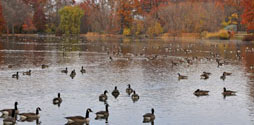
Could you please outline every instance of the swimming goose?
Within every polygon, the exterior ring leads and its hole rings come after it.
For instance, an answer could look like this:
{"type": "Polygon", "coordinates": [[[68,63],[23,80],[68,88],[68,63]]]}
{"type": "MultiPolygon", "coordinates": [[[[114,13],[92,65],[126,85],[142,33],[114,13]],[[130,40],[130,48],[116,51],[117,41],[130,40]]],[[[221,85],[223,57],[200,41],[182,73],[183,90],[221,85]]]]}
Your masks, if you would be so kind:
{"type": "Polygon", "coordinates": [[[73,70],[72,71],[70,75],[71,78],[73,79],[76,75],[75,69],[73,70]]]}
{"type": "Polygon", "coordinates": [[[19,72],[16,72],[16,74],[14,74],[13,73],[12,78],[14,78],[18,79],[19,77],[19,72]]]}
{"type": "Polygon", "coordinates": [[[24,72],[23,71],[23,75],[29,75],[30,77],[31,73],[31,70],[28,71],[24,72]]]}
{"type": "Polygon", "coordinates": [[[86,116],[85,117],[81,116],[76,116],[66,117],[64,117],[68,120],[67,125],[73,124],[77,125],[75,124],[83,124],[81,123],[85,124],[83,123],[88,124],[89,124],[90,119],[89,118],[89,113],[93,111],[89,108],[86,110],[86,116]]]}
{"type": "Polygon", "coordinates": [[[139,100],[139,95],[135,93],[137,92],[133,91],[133,93],[131,97],[133,101],[134,102],[139,100]]]}
{"type": "Polygon", "coordinates": [[[127,87],[126,92],[129,96],[133,91],[133,89],[132,89],[130,84],[128,84],[128,89],[127,87]]]}
{"type": "Polygon", "coordinates": [[[50,66],[43,64],[41,66],[42,69],[48,68],[50,66]]]}
{"type": "Polygon", "coordinates": [[[80,72],[83,73],[81,74],[86,73],[86,71],[83,67],[82,65],[80,72]]]}
{"type": "Polygon", "coordinates": [[[109,92],[106,90],[105,90],[103,95],[102,93],[99,97],[99,101],[106,101],[107,99],[107,95],[105,94],[109,92]]]}
{"type": "Polygon", "coordinates": [[[193,94],[197,96],[204,96],[208,95],[209,91],[197,89],[193,94]]]}
{"type": "Polygon", "coordinates": [[[183,79],[187,79],[188,77],[189,76],[180,75],[182,74],[178,73],[178,78],[179,80],[183,79]]]}
{"type": "Polygon", "coordinates": [[[60,97],[60,93],[58,93],[58,97],[54,98],[53,100],[53,104],[61,104],[62,102],[62,98],[60,97]]]}
{"type": "Polygon", "coordinates": [[[100,111],[96,113],[96,119],[95,117],[96,121],[98,119],[107,119],[109,115],[108,109],[109,105],[107,104],[105,104],[105,111],[100,111]]]}
{"type": "Polygon", "coordinates": [[[32,121],[40,118],[39,111],[41,111],[40,107],[37,107],[36,109],[36,113],[22,113],[18,114],[20,115],[20,120],[23,121],[32,121]]]}
{"type": "Polygon", "coordinates": [[[117,90],[117,86],[114,87],[116,88],[112,91],[112,95],[116,98],[118,97],[120,93],[118,89],[117,90]]]}
{"type": "Polygon", "coordinates": [[[204,73],[200,75],[202,80],[203,78],[205,80],[209,78],[209,75],[204,73]]]}
{"type": "Polygon", "coordinates": [[[19,111],[17,107],[18,103],[19,102],[15,102],[14,105],[14,109],[6,109],[0,110],[0,111],[2,114],[1,118],[2,117],[9,116],[12,116],[13,110],[15,110],[15,115],[19,113],[19,111]]]}
{"type": "Polygon", "coordinates": [[[143,115],[143,123],[153,122],[155,119],[154,110],[152,107],[151,112],[152,113],[147,113],[143,115]]]}
{"type": "Polygon", "coordinates": [[[223,72],[223,75],[219,78],[222,79],[224,81],[226,78],[226,76],[223,72]]]}
{"type": "Polygon", "coordinates": [[[229,76],[233,73],[226,72],[223,72],[223,75],[228,76],[229,76]]]}
{"type": "Polygon", "coordinates": [[[13,113],[11,113],[12,115],[6,118],[4,118],[3,123],[3,125],[15,125],[16,123],[16,121],[15,110],[10,111],[13,113]]]}
{"type": "Polygon", "coordinates": [[[231,96],[236,95],[236,91],[227,90],[224,86],[222,94],[225,96],[231,96]]]}
{"type": "Polygon", "coordinates": [[[62,73],[66,73],[67,75],[68,71],[67,66],[65,70],[61,70],[62,73]]]}

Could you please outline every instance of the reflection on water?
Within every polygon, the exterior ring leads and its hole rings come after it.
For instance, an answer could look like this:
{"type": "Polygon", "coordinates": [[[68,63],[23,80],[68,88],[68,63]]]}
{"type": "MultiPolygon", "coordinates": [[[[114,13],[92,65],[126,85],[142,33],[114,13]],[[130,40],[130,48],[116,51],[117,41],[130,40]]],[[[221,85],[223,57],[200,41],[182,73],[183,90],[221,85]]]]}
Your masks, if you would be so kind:
{"type": "MultiPolygon", "coordinates": [[[[90,108],[95,112],[90,115],[91,119],[90,124],[131,125],[142,124],[142,115],[152,108],[154,108],[156,118],[154,124],[158,125],[181,124],[254,124],[254,71],[253,67],[254,63],[254,44],[237,41],[183,41],[142,40],[110,39],[106,40],[94,39],[81,39],[77,40],[73,39],[66,40],[59,38],[43,38],[33,39],[32,38],[1,38],[0,43],[0,96],[1,100],[0,109],[12,107],[15,101],[19,102],[18,108],[22,112],[33,112],[33,107],[41,107],[40,118],[37,123],[48,125],[50,124],[61,125],[66,123],[65,117],[70,116],[80,115],[85,117],[86,109],[90,108]],[[110,105],[109,110],[108,124],[103,120],[94,120],[96,112],[105,109],[105,102],[98,102],[98,97],[105,90],[109,91],[107,102],[110,105]],[[126,89],[130,83],[132,89],[139,95],[139,99],[133,103],[132,95],[126,94],[126,89]],[[63,101],[59,107],[52,104],[52,100],[59,92],[63,101]],[[208,96],[201,96],[197,97],[192,93],[198,89],[210,91],[208,96]],[[235,96],[230,96],[224,97],[222,94],[224,87],[237,92],[235,96]],[[121,94],[116,98],[110,94],[115,89],[115,85],[121,94]],[[210,72],[209,78],[202,80],[200,75],[204,72],[210,72]],[[233,75],[226,76],[224,80],[220,79],[224,72],[229,72],[233,75]],[[179,80],[178,72],[182,75],[186,75],[188,78],[184,80],[179,80]],[[17,72],[19,72],[18,80],[11,77],[17,72]],[[23,75],[23,72],[27,72],[31,70],[31,75],[23,75]],[[61,73],[67,67],[69,73],[61,73]],[[48,65],[48,68],[42,69],[42,65],[48,65]],[[83,65],[85,72],[80,72],[83,65]],[[75,70],[75,75],[71,75],[73,70],[75,70]],[[219,68],[217,58],[221,64],[219,68]]],[[[23,124],[34,125],[37,121],[31,122],[18,123],[23,124]]]]}

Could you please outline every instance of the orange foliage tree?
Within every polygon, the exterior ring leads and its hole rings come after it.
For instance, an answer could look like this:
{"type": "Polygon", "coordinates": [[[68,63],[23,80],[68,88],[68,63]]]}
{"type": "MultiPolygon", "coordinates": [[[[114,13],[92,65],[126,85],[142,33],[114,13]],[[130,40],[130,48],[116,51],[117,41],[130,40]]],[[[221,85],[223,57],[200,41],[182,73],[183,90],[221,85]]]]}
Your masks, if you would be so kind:
{"type": "Polygon", "coordinates": [[[242,15],[242,23],[247,25],[247,29],[248,31],[253,30],[254,30],[254,1],[252,0],[242,0],[242,3],[241,3],[244,9],[244,11],[242,15]]]}

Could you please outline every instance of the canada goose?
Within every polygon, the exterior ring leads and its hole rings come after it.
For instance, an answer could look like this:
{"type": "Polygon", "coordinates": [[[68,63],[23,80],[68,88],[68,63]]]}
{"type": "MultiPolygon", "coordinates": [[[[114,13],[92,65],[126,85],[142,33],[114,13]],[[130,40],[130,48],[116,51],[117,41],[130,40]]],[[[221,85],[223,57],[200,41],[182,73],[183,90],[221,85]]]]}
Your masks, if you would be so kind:
{"type": "Polygon", "coordinates": [[[99,96],[99,101],[106,101],[107,99],[107,95],[105,94],[109,92],[106,90],[105,89],[104,93],[99,96]]]}
{"type": "Polygon", "coordinates": [[[224,81],[226,79],[226,75],[224,74],[219,78],[222,79],[224,81]]]}
{"type": "Polygon", "coordinates": [[[86,73],[86,71],[83,67],[82,65],[80,72],[83,73],[81,74],[86,73]]]}
{"type": "Polygon", "coordinates": [[[18,79],[19,77],[19,72],[17,72],[11,76],[13,77],[11,78],[15,78],[18,79]]]}
{"type": "Polygon", "coordinates": [[[118,89],[117,90],[117,86],[114,87],[116,88],[112,91],[112,95],[116,98],[118,97],[120,93],[118,89]]]}
{"type": "Polygon", "coordinates": [[[17,109],[18,102],[15,102],[14,105],[14,109],[6,109],[0,110],[0,111],[2,114],[1,118],[2,117],[9,116],[12,116],[13,110],[15,110],[15,115],[19,113],[18,108],[17,109]]]}
{"type": "Polygon", "coordinates": [[[133,91],[133,89],[132,89],[130,84],[128,84],[128,89],[127,87],[126,92],[129,96],[133,91]]]}
{"type": "Polygon", "coordinates": [[[179,65],[178,64],[178,63],[171,61],[172,65],[172,67],[175,66],[179,65]]]}
{"type": "Polygon", "coordinates": [[[48,68],[50,66],[43,64],[41,66],[42,69],[48,68]]]}
{"type": "Polygon", "coordinates": [[[27,121],[25,120],[29,121],[32,121],[40,118],[39,111],[41,111],[40,107],[37,107],[36,109],[36,113],[22,113],[18,114],[20,115],[20,120],[23,121],[27,121]]]}
{"type": "Polygon", "coordinates": [[[64,117],[68,120],[67,125],[75,123],[78,124],[83,124],[81,123],[85,124],[83,123],[88,124],[89,124],[90,119],[89,118],[89,113],[93,111],[89,108],[86,110],[86,116],[85,117],[81,116],[76,116],[66,117],[64,117]]]}
{"type": "Polygon", "coordinates": [[[73,79],[76,75],[75,69],[73,70],[72,71],[70,75],[71,78],[73,79]]]}
{"type": "Polygon", "coordinates": [[[224,86],[222,94],[225,96],[231,96],[236,95],[236,91],[227,90],[224,86]]]}
{"type": "Polygon", "coordinates": [[[208,74],[204,74],[204,73],[200,75],[202,80],[203,78],[205,80],[209,78],[209,75],[208,74]]]}
{"type": "Polygon", "coordinates": [[[223,72],[223,75],[228,76],[229,76],[233,73],[226,72],[223,72]]]}
{"type": "Polygon", "coordinates": [[[95,117],[96,121],[98,119],[107,119],[109,115],[108,109],[109,105],[107,104],[105,104],[105,111],[100,111],[96,113],[96,119],[95,117]]]}
{"type": "Polygon", "coordinates": [[[62,73],[66,73],[67,75],[68,71],[67,66],[65,70],[61,70],[62,73]]]}
{"type": "Polygon", "coordinates": [[[205,74],[209,76],[212,74],[209,72],[203,72],[203,74],[205,74]]]}
{"type": "Polygon", "coordinates": [[[204,96],[208,95],[209,91],[197,89],[193,94],[197,96],[204,96]]]}
{"type": "Polygon", "coordinates": [[[152,113],[147,113],[143,115],[143,123],[153,122],[155,119],[154,110],[152,107],[151,112],[152,113]]]}
{"type": "Polygon", "coordinates": [[[134,102],[139,100],[139,95],[135,93],[137,92],[133,91],[133,93],[131,97],[133,101],[134,102]]]}
{"type": "Polygon", "coordinates": [[[11,68],[15,65],[8,65],[8,68],[11,68]]]}
{"type": "Polygon", "coordinates": [[[23,71],[23,75],[29,75],[30,77],[31,73],[31,70],[28,71],[24,72],[23,71]]]}
{"type": "Polygon", "coordinates": [[[54,98],[53,100],[53,104],[61,104],[62,102],[62,98],[60,97],[60,93],[58,93],[58,97],[54,98]]]}
{"type": "Polygon", "coordinates": [[[109,57],[110,61],[113,61],[113,58],[111,56],[109,57]]]}
{"type": "Polygon", "coordinates": [[[3,123],[3,125],[15,125],[16,123],[16,121],[15,110],[11,110],[12,114],[11,112],[12,115],[6,118],[4,118],[3,123]]]}
{"type": "Polygon", "coordinates": [[[178,78],[179,80],[183,79],[187,79],[188,77],[180,74],[179,72],[178,74],[178,78]]]}

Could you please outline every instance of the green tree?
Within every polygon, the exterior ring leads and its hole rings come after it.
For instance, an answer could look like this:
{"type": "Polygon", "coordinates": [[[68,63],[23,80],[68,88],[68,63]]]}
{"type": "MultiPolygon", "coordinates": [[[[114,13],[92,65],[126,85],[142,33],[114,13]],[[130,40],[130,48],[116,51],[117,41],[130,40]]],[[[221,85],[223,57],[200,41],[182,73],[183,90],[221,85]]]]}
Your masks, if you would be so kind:
{"type": "Polygon", "coordinates": [[[80,32],[81,18],[83,17],[84,13],[84,12],[80,7],[76,6],[65,6],[64,8],[60,9],[59,13],[60,15],[60,23],[59,27],[62,32],[63,33],[67,35],[72,34],[79,34],[80,32]]]}

